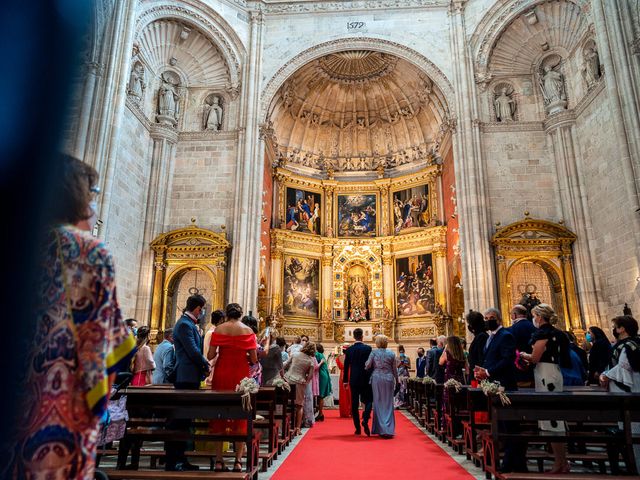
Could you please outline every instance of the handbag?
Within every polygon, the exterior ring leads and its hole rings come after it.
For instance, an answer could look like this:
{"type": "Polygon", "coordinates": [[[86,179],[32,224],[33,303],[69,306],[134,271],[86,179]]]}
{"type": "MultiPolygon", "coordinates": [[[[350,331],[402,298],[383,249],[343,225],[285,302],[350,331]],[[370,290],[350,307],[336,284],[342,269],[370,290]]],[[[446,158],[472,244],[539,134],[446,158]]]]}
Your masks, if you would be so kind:
{"type": "Polygon", "coordinates": [[[531,370],[531,363],[526,360],[521,356],[521,352],[516,350],[516,356],[514,362],[515,366],[518,370],[523,372],[527,372],[531,370]]]}

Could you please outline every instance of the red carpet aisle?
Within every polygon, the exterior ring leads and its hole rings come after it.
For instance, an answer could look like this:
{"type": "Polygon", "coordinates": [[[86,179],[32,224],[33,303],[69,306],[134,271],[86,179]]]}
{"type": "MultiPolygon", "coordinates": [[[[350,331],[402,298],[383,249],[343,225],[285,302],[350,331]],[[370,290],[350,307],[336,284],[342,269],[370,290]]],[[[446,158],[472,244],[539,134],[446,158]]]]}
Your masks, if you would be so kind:
{"type": "Polygon", "coordinates": [[[337,410],[325,410],[326,421],[318,423],[309,431],[272,476],[272,480],[335,480],[346,479],[387,480],[391,478],[404,480],[423,479],[433,476],[439,480],[470,480],[474,478],[400,413],[396,411],[396,435],[394,439],[387,440],[377,437],[355,436],[352,420],[339,418],[337,410]]]}

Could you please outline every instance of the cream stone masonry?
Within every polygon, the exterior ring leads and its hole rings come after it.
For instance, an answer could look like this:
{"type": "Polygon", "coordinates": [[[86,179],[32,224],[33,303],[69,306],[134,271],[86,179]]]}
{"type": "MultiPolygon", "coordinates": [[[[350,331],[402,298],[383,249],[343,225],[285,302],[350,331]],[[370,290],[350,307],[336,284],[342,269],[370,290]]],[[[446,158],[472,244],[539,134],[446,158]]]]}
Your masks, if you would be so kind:
{"type": "MultiPolygon", "coordinates": [[[[291,171],[326,181],[381,181],[438,163],[451,151],[455,180],[441,189],[440,196],[454,195],[462,264],[460,284],[466,309],[481,309],[497,304],[504,285],[499,285],[491,236],[500,228],[528,217],[561,224],[576,235],[571,257],[581,318],[572,325],[604,325],[628,303],[637,316],[640,303],[640,0],[302,0],[95,0],[95,23],[84,54],[86,61],[68,115],[64,149],[96,167],[100,175],[100,235],[115,255],[119,297],[125,314],[148,323],[154,273],[153,254],[148,244],[160,234],[191,225],[226,234],[231,246],[226,265],[225,301],[238,301],[248,310],[257,310],[261,241],[266,224],[263,209],[266,148],[275,153],[275,162],[291,160],[291,171]],[[344,63],[361,61],[361,67],[380,81],[355,87],[307,88],[317,78],[345,76],[344,63]],[[341,138],[334,166],[327,160],[330,138],[341,138]],[[289,104],[285,93],[294,82],[297,103],[289,104]],[[380,155],[388,155],[387,164],[380,166],[380,155]],[[260,129],[273,133],[262,139],[260,129]],[[393,65],[397,73],[384,76],[393,65]]],[[[392,266],[385,263],[385,293],[394,290],[392,266]]],[[[441,255],[438,268],[445,271],[447,259],[441,255]]],[[[323,283],[324,298],[331,296],[331,287],[323,283]]],[[[269,284],[280,280],[272,269],[269,284]]]]}

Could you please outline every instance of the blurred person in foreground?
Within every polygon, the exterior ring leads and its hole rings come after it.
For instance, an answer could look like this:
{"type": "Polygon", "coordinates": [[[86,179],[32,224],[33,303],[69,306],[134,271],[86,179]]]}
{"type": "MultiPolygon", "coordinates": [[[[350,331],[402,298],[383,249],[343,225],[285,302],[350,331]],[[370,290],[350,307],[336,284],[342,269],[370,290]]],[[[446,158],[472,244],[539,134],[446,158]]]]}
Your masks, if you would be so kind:
{"type": "Polygon", "coordinates": [[[91,235],[96,219],[97,207],[95,203],[97,172],[90,166],[72,157],[62,156],[63,179],[57,186],[54,221],[40,253],[41,269],[36,296],[36,332],[30,349],[28,366],[20,392],[23,397],[22,418],[19,418],[13,472],[14,478],[44,478],[93,479],[99,422],[105,413],[111,385],[116,373],[128,364],[135,349],[135,341],[122,320],[116,294],[115,277],[112,257],[102,242],[91,235]]]}

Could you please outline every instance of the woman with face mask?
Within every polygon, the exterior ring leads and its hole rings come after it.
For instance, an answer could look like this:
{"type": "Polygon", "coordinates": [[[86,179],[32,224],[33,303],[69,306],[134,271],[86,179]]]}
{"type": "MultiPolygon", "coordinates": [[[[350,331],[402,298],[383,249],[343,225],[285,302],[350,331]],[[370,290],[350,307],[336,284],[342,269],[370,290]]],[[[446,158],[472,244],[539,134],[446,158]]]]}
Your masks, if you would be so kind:
{"type": "MultiPolygon", "coordinates": [[[[563,332],[554,327],[558,320],[558,316],[550,305],[541,303],[532,309],[534,327],[538,328],[531,337],[532,353],[521,353],[521,357],[535,365],[534,373],[535,387],[536,392],[563,392],[563,377],[560,367],[571,368],[571,363],[569,352],[569,340],[563,332]]],[[[551,443],[554,456],[554,464],[549,473],[569,473],[570,466],[566,459],[566,445],[562,443],[551,443]]],[[[539,421],[539,428],[544,431],[564,432],[566,428],[564,422],[548,421],[539,421]]]]}
{"type": "Polygon", "coordinates": [[[589,350],[588,365],[588,384],[598,384],[600,374],[605,371],[611,357],[612,348],[609,340],[603,330],[596,326],[590,326],[586,335],[586,340],[591,346],[589,350]]]}

